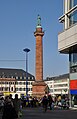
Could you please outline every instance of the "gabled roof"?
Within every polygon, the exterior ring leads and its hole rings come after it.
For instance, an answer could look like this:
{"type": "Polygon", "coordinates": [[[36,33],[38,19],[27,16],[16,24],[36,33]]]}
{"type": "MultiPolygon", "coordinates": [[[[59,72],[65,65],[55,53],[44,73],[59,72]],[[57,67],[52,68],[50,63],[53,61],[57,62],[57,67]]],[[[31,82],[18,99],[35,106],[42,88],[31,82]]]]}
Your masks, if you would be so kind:
{"type": "MultiPolygon", "coordinates": [[[[5,68],[0,68],[0,77],[2,77],[9,78],[13,76],[14,77],[18,76],[19,77],[26,77],[26,72],[25,71],[21,69],[17,69],[5,68]]],[[[35,78],[32,74],[28,73],[27,74],[28,77],[33,77],[35,80],[35,78]]]]}

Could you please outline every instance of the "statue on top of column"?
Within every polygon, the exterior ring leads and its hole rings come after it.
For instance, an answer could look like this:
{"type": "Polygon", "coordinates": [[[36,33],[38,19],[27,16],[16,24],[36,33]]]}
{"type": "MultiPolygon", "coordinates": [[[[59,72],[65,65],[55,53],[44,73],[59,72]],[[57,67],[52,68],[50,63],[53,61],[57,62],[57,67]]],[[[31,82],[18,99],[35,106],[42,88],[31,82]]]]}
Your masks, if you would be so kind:
{"type": "Polygon", "coordinates": [[[41,19],[40,15],[38,15],[37,20],[37,27],[41,26],[41,19]]]}

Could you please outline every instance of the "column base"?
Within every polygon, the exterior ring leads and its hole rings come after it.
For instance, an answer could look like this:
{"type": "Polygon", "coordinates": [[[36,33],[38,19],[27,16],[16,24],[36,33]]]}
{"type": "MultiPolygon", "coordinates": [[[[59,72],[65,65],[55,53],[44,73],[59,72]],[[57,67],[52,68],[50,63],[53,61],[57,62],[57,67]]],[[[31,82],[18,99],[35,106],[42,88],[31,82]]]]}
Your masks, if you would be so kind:
{"type": "Polygon", "coordinates": [[[43,81],[35,81],[32,85],[32,96],[34,97],[41,98],[46,94],[48,93],[48,88],[47,84],[43,81]]]}

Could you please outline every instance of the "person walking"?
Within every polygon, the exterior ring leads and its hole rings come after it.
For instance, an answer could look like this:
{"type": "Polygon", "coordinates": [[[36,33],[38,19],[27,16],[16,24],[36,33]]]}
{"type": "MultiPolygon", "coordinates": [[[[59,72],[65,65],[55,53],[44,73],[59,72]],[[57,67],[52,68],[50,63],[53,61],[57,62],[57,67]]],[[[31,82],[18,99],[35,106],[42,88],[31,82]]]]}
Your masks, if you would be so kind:
{"type": "Polygon", "coordinates": [[[2,96],[0,99],[0,111],[2,112],[3,111],[4,103],[4,98],[2,96]]]}
{"type": "Polygon", "coordinates": [[[5,99],[3,111],[2,119],[18,119],[18,116],[13,105],[13,104],[9,98],[9,96],[6,96],[5,99]]]}
{"type": "Polygon", "coordinates": [[[50,109],[51,110],[52,110],[52,106],[53,100],[51,95],[48,95],[48,102],[50,109]]]}
{"type": "Polygon", "coordinates": [[[18,94],[15,94],[15,100],[14,98],[13,103],[15,110],[18,115],[18,117],[22,115],[21,112],[21,101],[22,100],[18,99],[18,94]]]}
{"type": "Polygon", "coordinates": [[[42,102],[44,110],[45,113],[47,111],[48,101],[47,97],[45,96],[44,95],[42,102]]]}

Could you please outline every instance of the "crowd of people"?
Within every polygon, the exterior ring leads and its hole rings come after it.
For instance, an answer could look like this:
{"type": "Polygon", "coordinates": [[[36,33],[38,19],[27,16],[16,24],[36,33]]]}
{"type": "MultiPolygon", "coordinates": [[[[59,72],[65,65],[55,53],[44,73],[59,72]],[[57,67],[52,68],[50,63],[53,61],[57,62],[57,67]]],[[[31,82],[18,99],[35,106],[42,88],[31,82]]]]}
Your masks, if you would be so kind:
{"type": "Polygon", "coordinates": [[[32,97],[34,98],[31,97],[26,99],[22,98],[22,108],[25,107],[39,107],[40,106],[44,108],[46,107],[46,109],[50,108],[48,109],[52,110],[54,109],[54,107],[58,107],[62,109],[69,109],[69,100],[68,96],[65,95],[61,96],[56,97],[58,96],[55,97],[52,97],[49,93],[48,95],[44,95],[42,98],[32,97]]]}
{"type": "Polygon", "coordinates": [[[20,100],[18,97],[18,94],[15,94],[15,98],[13,100],[12,95],[11,93],[9,96],[5,96],[5,98],[1,97],[3,98],[0,98],[0,111],[2,111],[3,115],[2,114],[2,119],[18,119],[20,115],[21,117],[22,115],[22,108],[29,107],[31,108],[36,107],[41,107],[39,106],[43,107],[44,111],[46,112],[48,108],[51,110],[55,109],[54,108],[54,106],[57,106],[61,108],[62,109],[69,108],[69,102],[67,97],[63,96],[61,98],[61,96],[57,98],[56,97],[54,98],[50,95],[45,95],[41,98],[37,99],[36,97],[24,98],[23,96],[20,100]]]}
{"type": "Polygon", "coordinates": [[[20,109],[21,105],[20,107],[21,103],[21,101],[22,100],[18,99],[18,94],[15,94],[15,98],[13,100],[11,93],[9,96],[5,96],[5,98],[2,97],[0,100],[0,111],[2,111],[2,119],[18,119],[19,115],[19,112],[21,112],[21,107],[20,109]]]}

